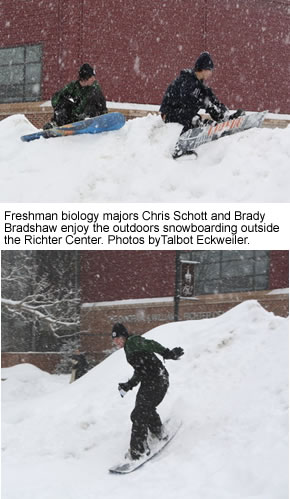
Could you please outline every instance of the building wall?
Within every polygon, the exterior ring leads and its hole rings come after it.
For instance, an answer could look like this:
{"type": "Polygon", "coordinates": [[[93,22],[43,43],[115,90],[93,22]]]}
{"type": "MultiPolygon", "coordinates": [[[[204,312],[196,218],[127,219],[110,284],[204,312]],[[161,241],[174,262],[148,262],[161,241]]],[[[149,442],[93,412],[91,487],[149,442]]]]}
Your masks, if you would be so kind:
{"type": "Polygon", "coordinates": [[[269,289],[289,288],[289,252],[281,250],[274,250],[276,251],[271,251],[270,256],[269,282],[269,289]]]}
{"type": "Polygon", "coordinates": [[[83,251],[80,253],[81,263],[80,280],[81,290],[81,299],[82,303],[86,303],[130,299],[165,297],[174,295],[175,279],[175,251],[131,251],[83,251]]]}
{"type": "MultiPolygon", "coordinates": [[[[81,298],[82,303],[89,303],[109,301],[148,298],[173,297],[175,293],[176,251],[141,251],[80,251],[80,276],[81,298]]],[[[289,252],[286,250],[270,251],[269,284],[268,289],[288,288],[289,284],[289,252]]]]}
{"type": "MultiPolygon", "coordinates": [[[[89,353],[96,362],[103,360],[112,350],[111,329],[114,322],[124,322],[131,333],[142,334],[151,329],[174,320],[175,263],[176,251],[80,251],[80,279],[82,306],[81,311],[81,349],[89,353]]],[[[289,251],[270,251],[269,289],[264,291],[203,295],[189,299],[181,299],[179,307],[179,320],[199,320],[218,316],[245,300],[257,300],[267,310],[283,317],[287,317],[289,313],[289,294],[270,291],[288,287],[289,251]]],[[[28,362],[52,373],[60,359],[60,353],[12,352],[2,352],[2,367],[8,367],[19,363],[28,362]]]]}
{"type": "Polygon", "coordinates": [[[2,368],[12,367],[13,366],[19,364],[27,363],[32,364],[41,369],[48,372],[53,373],[61,360],[62,356],[56,352],[49,353],[29,352],[23,352],[19,353],[11,352],[1,352],[1,364],[2,368]]]}
{"type": "Polygon", "coordinates": [[[98,78],[108,100],[128,102],[159,104],[165,89],[182,68],[193,66],[194,61],[202,50],[210,50],[216,65],[212,85],[218,96],[231,108],[241,107],[250,110],[267,109],[272,112],[289,113],[290,109],[288,86],[290,69],[285,62],[288,58],[289,44],[289,5],[288,0],[206,0],[176,0],[137,2],[133,0],[118,2],[114,0],[65,0],[51,0],[47,2],[36,0],[11,0],[2,4],[0,47],[6,47],[34,43],[43,43],[43,80],[42,99],[49,99],[56,90],[75,77],[81,63],[88,62],[96,66],[98,78]]]}
{"type": "MultiPolygon", "coordinates": [[[[157,302],[148,302],[140,300],[133,303],[129,302],[106,304],[95,304],[83,306],[81,312],[81,319],[82,329],[81,340],[82,350],[90,353],[98,361],[102,361],[112,350],[111,332],[112,326],[115,322],[123,322],[131,333],[140,334],[174,320],[174,300],[170,299],[157,302]]],[[[218,316],[246,300],[256,300],[268,311],[283,317],[287,317],[289,313],[289,294],[272,294],[268,291],[258,291],[260,292],[231,293],[216,295],[206,295],[200,296],[193,300],[181,300],[179,307],[179,320],[195,320],[206,319],[218,316]]]]}
{"type": "MultiPolygon", "coordinates": [[[[176,251],[81,251],[81,295],[82,299],[81,320],[81,337],[82,349],[93,353],[98,362],[111,352],[111,327],[116,322],[123,322],[131,332],[142,334],[148,330],[174,320],[174,307],[176,255],[176,251]]],[[[201,295],[189,300],[181,299],[179,309],[179,320],[195,320],[213,317],[220,315],[244,300],[255,299],[267,310],[284,317],[288,317],[289,309],[289,294],[272,294],[271,290],[289,287],[288,271],[289,267],[289,251],[270,251],[269,282],[268,291],[235,292],[222,294],[201,295]]]]}

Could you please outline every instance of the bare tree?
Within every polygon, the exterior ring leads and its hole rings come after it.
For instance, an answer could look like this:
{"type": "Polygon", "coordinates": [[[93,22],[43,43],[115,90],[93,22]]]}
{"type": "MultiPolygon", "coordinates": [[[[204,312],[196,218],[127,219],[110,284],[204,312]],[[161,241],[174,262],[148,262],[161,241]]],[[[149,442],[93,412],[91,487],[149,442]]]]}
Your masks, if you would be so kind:
{"type": "MultiPolygon", "coordinates": [[[[48,252],[40,251],[3,251],[2,256],[2,296],[1,300],[2,306],[2,320],[6,318],[9,324],[28,325],[33,332],[33,336],[49,334],[58,340],[72,338],[79,334],[80,324],[80,300],[77,274],[78,272],[77,261],[74,261],[77,252],[52,251],[48,252]]],[[[20,327],[19,334],[24,332],[20,327]]]]}

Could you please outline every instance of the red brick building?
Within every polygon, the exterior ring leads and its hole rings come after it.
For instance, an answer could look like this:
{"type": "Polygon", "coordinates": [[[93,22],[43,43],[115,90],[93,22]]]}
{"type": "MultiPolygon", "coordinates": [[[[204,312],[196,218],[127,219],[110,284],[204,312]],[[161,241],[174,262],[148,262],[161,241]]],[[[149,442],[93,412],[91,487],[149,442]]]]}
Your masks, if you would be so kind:
{"type": "Polygon", "coordinates": [[[102,359],[111,347],[110,331],[114,322],[124,322],[131,332],[142,333],[154,327],[175,320],[177,311],[179,320],[199,319],[213,317],[223,313],[244,300],[257,299],[265,309],[282,316],[288,316],[289,295],[282,290],[289,287],[289,251],[197,251],[187,252],[165,251],[82,251],[80,272],[81,298],[81,335],[83,349],[95,353],[96,358],[102,359]],[[181,261],[191,276],[192,292],[183,297],[183,288],[177,277],[182,281],[182,268],[177,264],[181,261]],[[176,289],[179,290],[178,310],[176,310],[176,289]]]}
{"type": "MultiPolygon", "coordinates": [[[[257,300],[266,309],[280,316],[288,317],[289,305],[289,295],[286,289],[289,285],[289,251],[141,251],[56,251],[36,251],[35,256],[40,266],[38,272],[50,270],[50,276],[57,288],[63,288],[68,283],[73,283],[81,293],[80,322],[81,349],[88,352],[91,359],[100,362],[111,350],[112,346],[110,333],[113,323],[118,321],[125,323],[130,332],[140,334],[157,326],[176,320],[194,320],[218,316],[243,301],[251,299],[257,300]]],[[[63,343],[54,342],[48,330],[31,330],[15,317],[9,317],[2,324],[2,366],[7,367],[18,363],[27,362],[32,363],[45,370],[53,371],[61,359],[60,348],[63,343]]],[[[7,254],[8,261],[2,263],[7,266],[10,261],[7,254]]]]}
{"type": "Polygon", "coordinates": [[[1,2],[0,41],[0,102],[15,102],[48,100],[55,91],[69,81],[76,78],[78,68],[85,61],[95,66],[98,78],[109,101],[159,104],[166,87],[182,68],[193,66],[194,61],[201,51],[208,50],[212,55],[216,65],[212,85],[220,99],[233,109],[241,107],[247,110],[258,110],[267,109],[271,112],[290,113],[289,88],[289,31],[290,17],[288,0],[196,0],[176,0],[137,2],[133,0],[97,2],[93,0],[53,0],[47,1],[33,0],[1,2]]]}

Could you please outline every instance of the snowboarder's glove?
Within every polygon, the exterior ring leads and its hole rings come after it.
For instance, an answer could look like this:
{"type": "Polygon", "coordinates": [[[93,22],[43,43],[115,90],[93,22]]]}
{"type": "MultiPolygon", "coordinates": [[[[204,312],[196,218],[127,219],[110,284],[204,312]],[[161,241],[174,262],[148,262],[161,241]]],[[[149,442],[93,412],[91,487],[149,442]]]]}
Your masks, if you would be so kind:
{"type": "Polygon", "coordinates": [[[231,119],[235,119],[241,116],[245,115],[245,111],[241,109],[238,109],[235,113],[231,114],[228,119],[233,120],[231,119]]]}
{"type": "Polygon", "coordinates": [[[118,389],[120,393],[121,397],[124,397],[127,391],[131,390],[132,389],[129,383],[129,382],[125,383],[119,383],[118,388],[118,389]]]}
{"type": "Polygon", "coordinates": [[[77,115],[77,119],[78,121],[82,121],[86,119],[87,118],[89,117],[84,113],[77,115]]]}
{"type": "Polygon", "coordinates": [[[68,103],[73,106],[74,104],[75,106],[75,99],[70,95],[64,95],[63,98],[64,99],[66,103],[68,103]]]}
{"type": "Polygon", "coordinates": [[[174,360],[177,360],[178,359],[184,354],[184,350],[180,347],[176,347],[172,349],[171,352],[172,357],[170,357],[174,360]]]}
{"type": "Polygon", "coordinates": [[[171,350],[168,349],[164,352],[163,357],[164,359],[168,359],[177,360],[184,354],[184,350],[180,347],[176,347],[171,350]]]}
{"type": "Polygon", "coordinates": [[[80,99],[78,97],[76,98],[70,95],[66,95],[65,97],[64,95],[64,98],[67,104],[68,104],[73,108],[77,106],[78,106],[78,105],[80,101],[80,99]]]}
{"type": "Polygon", "coordinates": [[[128,392],[125,391],[119,387],[119,392],[121,397],[123,398],[126,394],[128,392]]]}
{"type": "Polygon", "coordinates": [[[195,128],[199,127],[203,125],[203,122],[200,115],[198,113],[197,115],[193,117],[191,121],[193,129],[194,128],[195,128]]]}

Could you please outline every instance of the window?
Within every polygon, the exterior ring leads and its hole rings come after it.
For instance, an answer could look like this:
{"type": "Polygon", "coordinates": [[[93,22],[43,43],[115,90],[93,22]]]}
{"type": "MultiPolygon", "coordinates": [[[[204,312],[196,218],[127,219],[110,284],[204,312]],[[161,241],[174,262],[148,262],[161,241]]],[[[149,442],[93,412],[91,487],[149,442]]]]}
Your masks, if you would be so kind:
{"type": "Polygon", "coordinates": [[[193,251],[191,252],[182,252],[180,257],[199,262],[195,265],[194,276],[195,288],[194,295],[235,292],[252,291],[268,289],[269,269],[269,251],[193,251]]]}
{"type": "Polygon", "coordinates": [[[0,103],[38,101],[41,97],[42,52],[42,45],[28,45],[23,46],[0,49],[0,103]]]}

